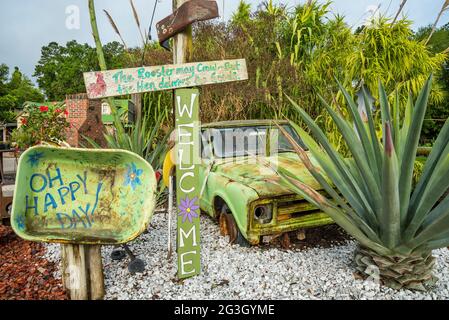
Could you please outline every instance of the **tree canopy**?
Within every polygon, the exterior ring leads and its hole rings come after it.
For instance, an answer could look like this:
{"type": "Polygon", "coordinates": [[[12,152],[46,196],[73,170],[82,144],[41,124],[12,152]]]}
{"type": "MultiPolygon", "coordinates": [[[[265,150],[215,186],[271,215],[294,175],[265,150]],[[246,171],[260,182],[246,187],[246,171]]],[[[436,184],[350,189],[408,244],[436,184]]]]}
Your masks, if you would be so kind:
{"type": "MultiPolygon", "coordinates": [[[[85,91],[83,76],[83,72],[99,70],[98,62],[95,49],[87,44],[81,44],[74,40],[69,42],[64,46],[60,45],[56,42],[52,42],[42,48],[41,53],[41,58],[36,66],[34,75],[37,79],[39,86],[45,93],[48,99],[54,101],[59,101],[65,99],[66,94],[71,94],[80,93],[85,91]]],[[[112,42],[104,45],[105,57],[109,68],[121,68],[125,66],[126,57],[123,46],[117,42],[112,42]]]]}
{"type": "MultiPolygon", "coordinates": [[[[449,60],[447,59],[443,64],[443,66],[437,76],[438,81],[442,87],[445,94],[443,100],[439,103],[431,103],[427,111],[426,117],[423,128],[423,135],[425,142],[432,140],[441,129],[444,123],[444,120],[449,117],[449,60]]],[[[428,49],[435,54],[443,52],[449,49],[449,22],[440,28],[437,28],[429,40],[427,44],[428,49]]],[[[415,40],[421,42],[427,41],[428,38],[432,30],[432,26],[431,25],[418,29],[414,37],[415,40]]]]}
{"type": "Polygon", "coordinates": [[[10,77],[9,72],[9,67],[5,64],[0,64],[0,122],[13,122],[15,119],[14,109],[21,108],[26,101],[31,101],[40,102],[44,100],[44,96],[32,83],[28,78],[21,73],[18,67],[15,68],[10,77]]]}

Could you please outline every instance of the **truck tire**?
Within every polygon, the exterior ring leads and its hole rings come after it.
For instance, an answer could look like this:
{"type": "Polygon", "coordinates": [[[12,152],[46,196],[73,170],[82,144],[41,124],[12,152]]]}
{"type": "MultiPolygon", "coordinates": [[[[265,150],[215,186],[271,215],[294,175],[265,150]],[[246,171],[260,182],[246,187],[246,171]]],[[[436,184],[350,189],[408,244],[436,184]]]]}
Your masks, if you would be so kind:
{"type": "Polygon", "coordinates": [[[239,229],[234,217],[232,213],[228,208],[226,204],[224,204],[221,210],[219,221],[220,223],[220,231],[223,236],[228,235],[229,237],[229,243],[238,245],[242,247],[251,247],[250,243],[244,237],[239,229]]]}

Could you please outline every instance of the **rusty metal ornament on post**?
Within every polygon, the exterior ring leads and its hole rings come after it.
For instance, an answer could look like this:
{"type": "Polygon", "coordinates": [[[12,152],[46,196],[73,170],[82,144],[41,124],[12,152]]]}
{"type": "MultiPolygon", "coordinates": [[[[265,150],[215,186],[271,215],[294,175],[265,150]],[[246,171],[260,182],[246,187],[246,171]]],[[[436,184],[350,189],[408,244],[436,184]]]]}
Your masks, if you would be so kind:
{"type": "Polygon", "coordinates": [[[182,5],[169,16],[158,22],[156,25],[159,41],[162,46],[167,47],[163,43],[180,32],[184,31],[187,27],[196,22],[205,21],[219,17],[218,6],[216,1],[192,0],[182,5]]]}

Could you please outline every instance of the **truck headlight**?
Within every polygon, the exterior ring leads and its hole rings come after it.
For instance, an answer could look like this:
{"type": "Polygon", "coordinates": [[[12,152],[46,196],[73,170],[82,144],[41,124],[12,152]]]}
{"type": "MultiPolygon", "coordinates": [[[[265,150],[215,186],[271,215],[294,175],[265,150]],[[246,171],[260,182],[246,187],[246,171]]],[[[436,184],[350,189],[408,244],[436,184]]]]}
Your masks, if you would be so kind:
{"type": "Polygon", "coordinates": [[[259,205],[261,206],[256,206],[254,210],[254,218],[258,223],[262,224],[266,224],[271,222],[273,215],[273,206],[271,205],[259,205]]]}

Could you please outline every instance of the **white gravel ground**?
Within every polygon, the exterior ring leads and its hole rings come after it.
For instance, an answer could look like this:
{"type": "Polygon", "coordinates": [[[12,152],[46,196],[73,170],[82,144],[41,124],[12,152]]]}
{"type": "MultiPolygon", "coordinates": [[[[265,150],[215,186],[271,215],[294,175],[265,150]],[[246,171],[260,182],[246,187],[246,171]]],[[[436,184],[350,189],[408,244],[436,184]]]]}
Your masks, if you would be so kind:
{"type": "MultiPolygon", "coordinates": [[[[432,291],[426,293],[407,291],[399,291],[377,286],[373,281],[363,281],[355,278],[352,260],[355,243],[350,241],[346,244],[327,248],[313,248],[287,251],[274,247],[262,247],[244,248],[234,245],[229,245],[227,239],[220,236],[218,226],[208,217],[203,216],[201,226],[202,272],[200,276],[180,282],[176,280],[177,266],[175,253],[171,261],[167,261],[167,214],[156,214],[153,218],[149,233],[143,235],[130,244],[131,250],[146,262],[146,271],[142,274],[131,275],[127,270],[128,258],[120,262],[110,260],[111,247],[103,247],[103,258],[105,273],[106,299],[134,300],[141,299],[274,299],[449,299],[449,249],[434,250],[434,255],[437,259],[435,274],[440,279],[437,285],[432,291]]],[[[47,258],[54,261],[59,261],[59,245],[47,245],[47,258]]],[[[175,228],[171,235],[175,236],[175,228]]]]}

